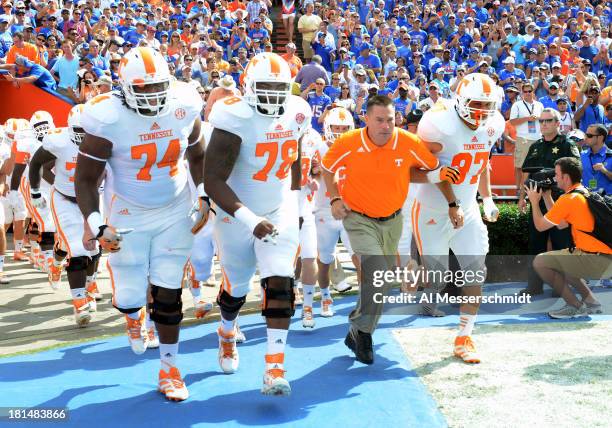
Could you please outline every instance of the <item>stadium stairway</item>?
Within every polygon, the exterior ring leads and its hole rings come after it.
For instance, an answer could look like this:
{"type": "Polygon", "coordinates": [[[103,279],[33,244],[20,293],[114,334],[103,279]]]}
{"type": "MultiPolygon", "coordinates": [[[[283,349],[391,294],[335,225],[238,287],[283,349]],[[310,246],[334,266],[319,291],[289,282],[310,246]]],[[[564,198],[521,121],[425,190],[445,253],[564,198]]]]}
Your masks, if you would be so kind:
{"type": "MultiPolygon", "coordinates": [[[[270,15],[273,22],[274,28],[271,39],[273,46],[274,53],[283,54],[286,52],[285,47],[289,40],[288,35],[283,26],[281,8],[279,5],[272,8],[270,15]]],[[[303,59],[303,55],[304,53],[301,44],[301,36],[297,30],[297,15],[294,24],[295,28],[294,35],[294,43],[296,44],[297,50],[296,54],[303,59]]]]}

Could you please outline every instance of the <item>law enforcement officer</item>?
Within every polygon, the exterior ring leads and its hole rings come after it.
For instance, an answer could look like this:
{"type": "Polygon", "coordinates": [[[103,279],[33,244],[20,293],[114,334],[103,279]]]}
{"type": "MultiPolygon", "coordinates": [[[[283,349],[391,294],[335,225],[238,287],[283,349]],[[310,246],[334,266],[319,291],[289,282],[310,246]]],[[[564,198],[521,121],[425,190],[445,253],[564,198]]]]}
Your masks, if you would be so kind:
{"type": "MultiPolygon", "coordinates": [[[[539,123],[542,134],[542,138],[535,142],[530,148],[522,166],[523,172],[523,181],[528,178],[532,178],[533,173],[524,172],[526,168],[533,168],[537,167],[554,169],[556,160],[563,157],[581,158],[577,146],[564,135],[560,133],[560,116],[557,110],[550,108],[545,108],[539,118],[539,123]]],[[[569,248],[571,240],[569,229],[562,230],[555,228],[540,232],[535,227],[531,213],[529,217],[529,255],[537,255],[547,250],[548,239],[550,238],[553,250],[569,248]]],[[[528,274],[528,287],[520,292],[524,294],[538,295],[543,293],[543,282],[536,272],[530,266],[528,274]]],[[[520,189],[519,206],[522,211],[526,209],[525,193],[524,189],[520,189]]],[[[552,188],[552,196],[555,201],[563,193],[560,189],[552,188]]],[[[540,207],[544,215],[547,211],[544,203],[540,200],[540,207]]]]}

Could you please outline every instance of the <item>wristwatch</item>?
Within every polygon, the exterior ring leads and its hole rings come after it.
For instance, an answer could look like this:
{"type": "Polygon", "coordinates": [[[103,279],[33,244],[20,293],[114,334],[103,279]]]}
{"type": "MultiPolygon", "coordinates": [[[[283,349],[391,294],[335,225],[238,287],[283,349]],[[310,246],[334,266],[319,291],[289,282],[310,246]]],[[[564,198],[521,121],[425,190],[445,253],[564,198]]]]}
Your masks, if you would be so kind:
{"type": "Polygon", "coordinates": [[[449,208],[461,207],[461,201],[458,199],[452,202],[448,203],[449,208]]]}

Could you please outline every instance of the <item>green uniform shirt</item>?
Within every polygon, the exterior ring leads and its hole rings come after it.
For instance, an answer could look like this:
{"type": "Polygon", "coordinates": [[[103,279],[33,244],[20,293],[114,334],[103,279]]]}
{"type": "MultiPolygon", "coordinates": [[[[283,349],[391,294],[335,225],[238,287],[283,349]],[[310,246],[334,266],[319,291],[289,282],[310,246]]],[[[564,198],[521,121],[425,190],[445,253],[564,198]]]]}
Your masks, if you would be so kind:
{"type": "Polygon", "coordinates": [[[524,168],[531,167],[554,168],[555,161],[563,157],[572,157],[580,159],[580,153],[578,147],[564,135],[558,134],[554,140],[548,142],[541,138],[530,147],[522,167],[524,168]]]}

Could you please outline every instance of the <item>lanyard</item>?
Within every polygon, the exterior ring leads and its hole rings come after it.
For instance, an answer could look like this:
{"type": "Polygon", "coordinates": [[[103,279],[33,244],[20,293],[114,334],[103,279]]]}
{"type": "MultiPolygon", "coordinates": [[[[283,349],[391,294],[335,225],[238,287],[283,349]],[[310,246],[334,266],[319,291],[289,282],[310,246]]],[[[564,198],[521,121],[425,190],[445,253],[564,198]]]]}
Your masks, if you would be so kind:
{"type": "Polygon", "coordinates": [[[532,115],[532,111],[534,111],[528,107],[526,102],[524,100],[522,101],[528,112],[530,116],[532,115]]]}

